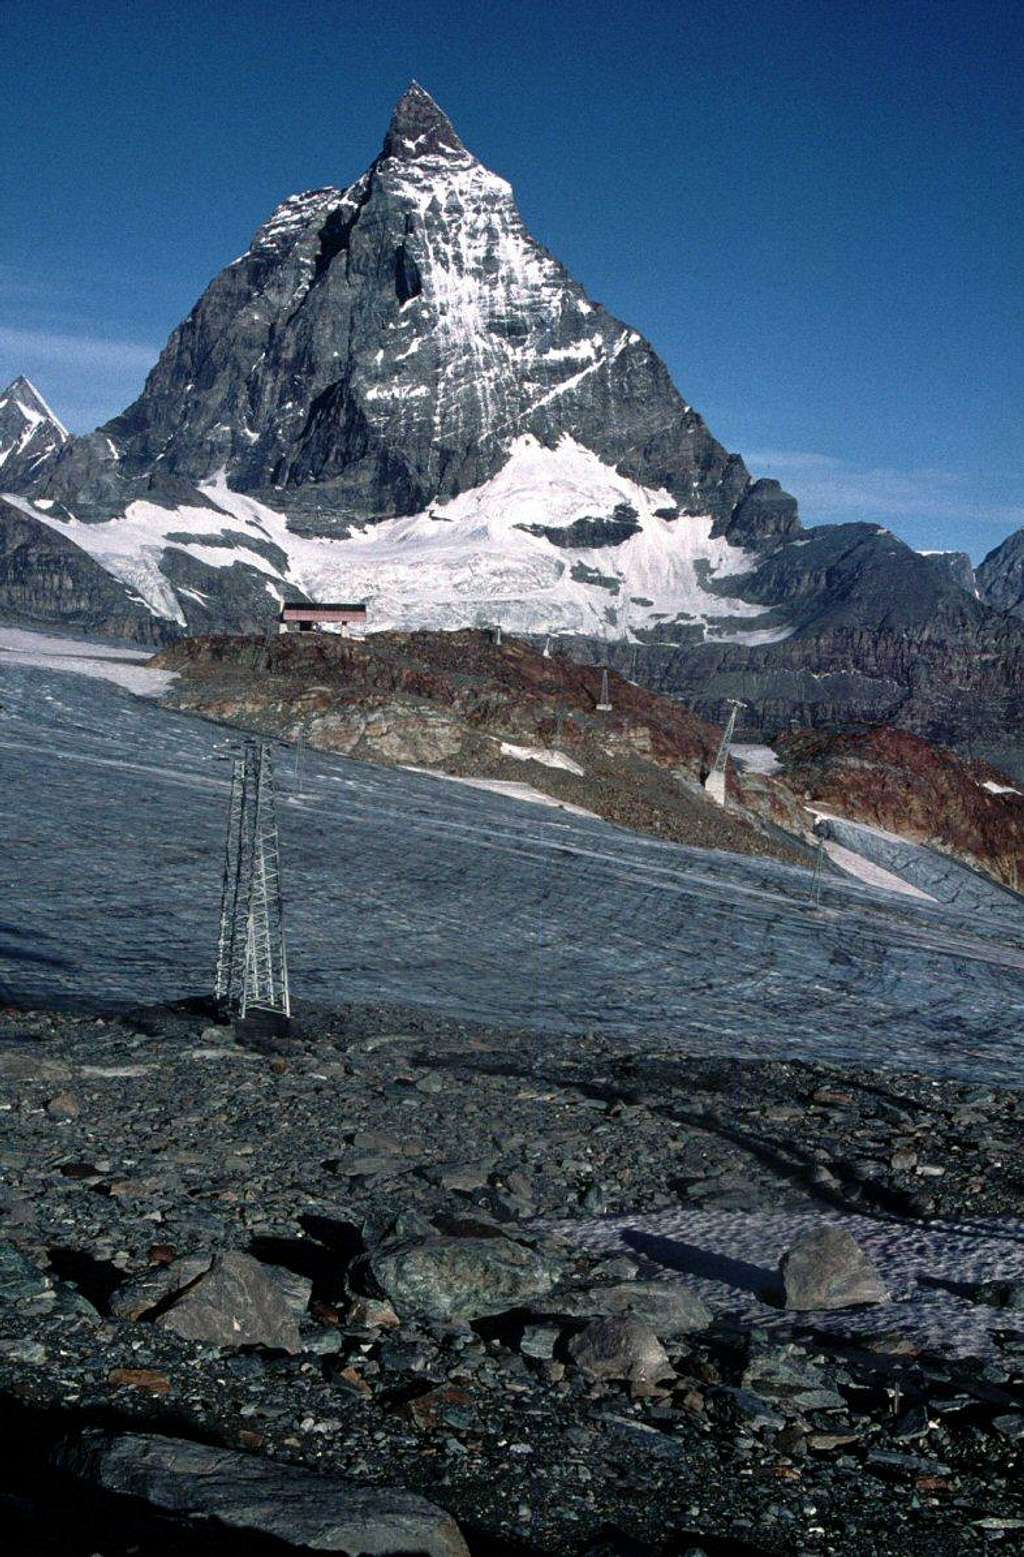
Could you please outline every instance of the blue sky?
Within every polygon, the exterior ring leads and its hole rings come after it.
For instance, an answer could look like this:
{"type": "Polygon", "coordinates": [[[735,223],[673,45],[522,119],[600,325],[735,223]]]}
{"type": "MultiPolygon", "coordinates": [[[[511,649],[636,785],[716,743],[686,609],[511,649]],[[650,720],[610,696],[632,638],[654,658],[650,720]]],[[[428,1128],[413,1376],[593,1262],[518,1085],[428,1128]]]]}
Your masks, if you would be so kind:
{"type": "Polygon", "coordinates": [[[283,196],[307,187],[352,181],[377,153],[393,102],[414,76],[442,103],[471,151],[514,183],[526,223],[602,303],[649,337],[715,434],[757,473],[777,475],[800,499],[805,522],[878,519],[918,547],[962,547],[978,558],[1024,520],[1024,269],[1022,164],[1024,15],[1012,2],[933,0],[786,0],[744,5],[728,0],[476,0],[361,0],[222,0],[202,6],[194,0],[4,0],[0,7],[6,178],[0,201],[0,381],[26,371],[72,428],[87,430],[134,399],[167,334],[283,196]]]}

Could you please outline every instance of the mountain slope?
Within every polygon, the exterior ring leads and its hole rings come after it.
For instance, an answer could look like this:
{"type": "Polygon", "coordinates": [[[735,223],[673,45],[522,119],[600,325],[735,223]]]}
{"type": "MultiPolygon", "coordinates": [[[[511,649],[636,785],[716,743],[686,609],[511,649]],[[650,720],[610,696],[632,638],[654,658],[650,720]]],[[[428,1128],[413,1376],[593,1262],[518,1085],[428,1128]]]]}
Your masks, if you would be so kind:
{"type": "Polygon", "coordinates": [[[60,626],[69,630],[130,639],[145,643],[161,643],[171,636],[161,618],[156,617],[128,584],[120,582],[57,526],[44,523],[13,501],[0,500],[0,619],[26,626],[60,626]]]}
{"type": "Polygon", "coordinates": [[[759,641],[789,631],[728,584],[751,569],[756,550],[799,530],[795,502],[772,481],[752,481],[739,457],[726,452],[676,390],[648,342],[605,312],[525,230],[508,185],[468,153],[439,107],[415,84],[398,103],[379,158],[353,186],[312,191],[285,201],[172,335],[137,402],[94,434],[73,440],[13,487],[40,522],[74,529],[74,542],[141,592],[156,616],[181,629],[251,625],[247,612],[261,595],[266,616],[280,597],[337,593],[369,597],[374,625],[463,627],[495,618],[516,629],[616,636],[648,630],[759,641]],[[247,527],[263,530],[275,550],[260,563],[238,544],[239,516],[247,527]],[[256,578],[242,607],[223,566],[229,558],[256,578]]]}
{"type": "MultiPolygon", "coordinates": [[[[304,512],[305,528],[338,535],[350,524],[419,511],[491,479],[502,467],[515,440],[527,434],[550,448],[567,434],[643,487],[667,490],[666,506],[757,532],[763,505],[739,457],[728,455],[677,391],[648,343],[586,297],[581,286],[525,231],[509,185],[468,153],[438,106],[415,84],[398,103],[379,158],[353,186],[312,191],[285,201],[257,233],[249,249],[218,276],[169,341],[138,402],[66,454],[54,479],[80,496],[114,499],[136,478],[201,482],[223,472],[233,490],[267,494],[304,512]]],[[[769,484],[775,502],[767,527],[793,527],[796,507],[769,484]]]]}
{"type": "Polygon", "coordinates": [[[700,787],[722,736],[677,703],[611,676],[612,712],[599,712],[601,672],[554,655],[547,657],[516,638],[497,644],[489,632],[377,633],[362,641],[321,634],[253,638],[223,635],[189,639],[163,650],[152,666],[177,673],[164,698],[168,705],[216,720],[369,762],[411,766],[497,788],[527,785],[558,802],[666,840],[799,861],[805,857],[791,841],[711,802],[700,787]]]}
{"type": "Polygon", "coordinates": [[[988,553],[976,570],[977,584],[980,596],[986,603],[999,610],[1009,612],[1024,619],[1024,529],[1019,529],[1006,538],[1001,544],[988,553]]]}

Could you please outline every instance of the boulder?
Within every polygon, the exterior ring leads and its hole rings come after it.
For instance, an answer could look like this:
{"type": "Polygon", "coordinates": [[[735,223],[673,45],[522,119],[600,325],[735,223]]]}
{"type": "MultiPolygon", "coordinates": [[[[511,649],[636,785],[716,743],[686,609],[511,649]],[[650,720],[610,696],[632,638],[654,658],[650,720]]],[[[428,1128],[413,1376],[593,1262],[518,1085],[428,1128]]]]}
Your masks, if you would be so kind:
{"type": "Polygon", "coordinates": [[[627,1315],[651,1327],[659,1336],[676,1336],[707,1328],[712,1323],[712,1315],[700,1298],[682,1283],[667,1281],[629,1281],[612,1285],[587,1288],[559,1296],[557,1304],[559,1313],[577,1317],[627,1315]]]}
{"type": "Polygon", "coordinates": [[[388,1487],[367,1487],[242,1453],[171,1438],[88,1430],[57,1448],[52,1457],[54,1468],[110,1493],[139,1498],[160,1511],[186,1519],[209,1519],[232,1532],[250,1532],[283,1541],[287,1550],[338,1552],[354,1557],[393,1557],[414,1552],[429,1557],[469,1557],[468,1549],[452,1517],[420,1496],[388,1487]]]}
{"type": "Polygon", "coordinates": [[[182,1337],[218,1347],[261,1345],[294,1353],[302,1348],[294,1311],[282,1287],[259,1261],[237,1250],[215,1256],[207,1272],[185,1287],[155,1319],[153,1323],[182,1337]]]}
{"type": "Polygon", "coordinates": [[[789,1400],[800,1410],[842,1410],[845,1404],[844,1398],[835,1388],[831,1380],[822,1369],[810,1361],[800,1348],[792,1344],[774,1345],[769,1343],[753,1350],[740,1381],[742,1388],[757,1395],[779,1400],[789,1400]]]}
{"type": "MultiPolygon", "coordinates": [[[[209,1253],[172,1259],[168,1264],[154,1265],[142,1275],[121,1285],[111,1296],[108,1309],[116,1317],[128,1319],[159,1318],[153,1311],[169,1304],[176,1294],[184,1295],[203,1276],[210,1272],[215,1261],[214,1254],[209,1253]]],[[[244,1270],[256,1265],[260,1274],[275,1285],[285,1305],[298,1320],[307,1310],[313,1284],[309,1279],[278,1266],[267,1266],[244,1255],[239,1255],[244,1270]]]]}
{"type": "Polygon", "coordinates": [[[117,1318],[136,1319],[142,1317],[174,1294],[181,1291],[209,1270],[213,1256],[209,1254],[184,1257],[153,1266],[139,1277],[123,1282],[114,1292],[109,1301],[109,1312],[117,1318]]]}
{"type": "Polygon", "coordinates": [[[671,1376],[673,1372],[666,1353],[653,1330],[632,1317],[615,1316],[595,1320],[570,1342],[570,1354],[579,1367],[590,1376],[597,1379],[626,1379],[633,1383],[652,1382],[671,1376]]]}
{"type": "Polygon", "coordinates": [[[786,1308],[798,1310],[830,1310],[889,1301],[889,1293],[879,1273],[848,1231],[835,1225],[824,1224],[805,1235],[781,1257],[780,1268],[786,1308]]]}
{"type": "Polygon", "coordinates": [[[12,1243],[0,1243],[0,1307],[52,1301],[54,1297],[52,1280],[12,1243]]]}
{"type": "Polygon", "coordinates": [[[369,1266],[373,1278],[401,1316],[413,1314],[436,1319],[471,1319],[502,1312],[548,1294],[561,1271],[553,1256],[536,1252],[507,1237],[463,1237],[442,1235],[383,1245],[370,1253],[369,1266]]]}
{"type": "Polygon", "coordinates": [[[46,1103],[46,1112],[51,1118],[64,1119],[72,1119],[77,1118],[80,1112],[80,1106],[76,1097],[72,1092],[66,1090],[57,1094],[46,1103]]]}

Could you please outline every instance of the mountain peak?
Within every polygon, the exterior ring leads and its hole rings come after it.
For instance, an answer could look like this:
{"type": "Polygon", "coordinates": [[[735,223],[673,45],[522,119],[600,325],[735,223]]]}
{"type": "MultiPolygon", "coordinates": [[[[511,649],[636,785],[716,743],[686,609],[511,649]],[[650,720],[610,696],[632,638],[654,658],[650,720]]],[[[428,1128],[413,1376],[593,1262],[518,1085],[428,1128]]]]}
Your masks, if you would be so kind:
{"type": "Polygon", "coordinates": [[[67,431],[32,382],[24,374],[18,374],[0,394],[0,402],[15,401],[27,420],[34,422],[40,418],[52,423],[66,438],[67,431]]]}
{"type": "Polygon", "coordinates": [[[383,155],[405,161],[417,160],[422,157],[452,152],[464,154],[465,148],[448,118],[430,95],[414,80],[396,104],[384,142],[383,155]]]}

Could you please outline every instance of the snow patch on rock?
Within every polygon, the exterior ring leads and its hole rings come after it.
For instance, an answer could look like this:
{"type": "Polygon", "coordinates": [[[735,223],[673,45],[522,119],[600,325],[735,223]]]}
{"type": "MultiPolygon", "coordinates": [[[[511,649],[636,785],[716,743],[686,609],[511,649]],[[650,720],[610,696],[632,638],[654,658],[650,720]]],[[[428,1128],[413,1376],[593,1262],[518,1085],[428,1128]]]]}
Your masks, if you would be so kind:
{"type": "Polygon", "coordinates": [[[501,753],[520,761],[534,761],[553,768],[562,769],[578,776],[584,776],[584,769],[576,762],[561,752],[549,749],[515,745],[503,741],[500,746],[501,753]]]}

